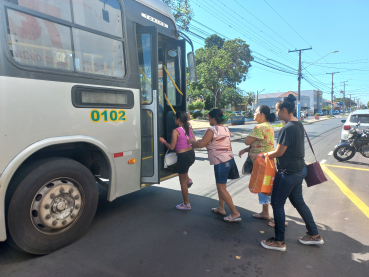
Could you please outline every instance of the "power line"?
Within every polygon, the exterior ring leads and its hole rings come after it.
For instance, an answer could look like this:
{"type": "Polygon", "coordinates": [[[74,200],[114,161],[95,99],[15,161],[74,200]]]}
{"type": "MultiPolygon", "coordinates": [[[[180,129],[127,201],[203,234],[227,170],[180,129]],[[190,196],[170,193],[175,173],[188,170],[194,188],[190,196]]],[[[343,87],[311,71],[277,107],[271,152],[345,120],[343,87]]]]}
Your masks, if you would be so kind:
{"type": "Polygon", "coordinates": [[[273,30],[257,17],[254,15],[248,10],[240,4],[235,0],[234,1],[246,11],[249,13],[260,22],[265,26],[279,37],[290,45],[294,48],[295,48],[291,43],[286,40],[273,30]]]}
{"type": "MultiPolygon", "coordinates": [[[[279,53],[274,50],[275,49],[270,48],[270,43],[268,44],[262,41],[260,43],[260,39],[256,38],[252,38],[251,39],[250,34],[245,34],[243,30],[239,27],[239,23],[235,23],[234,27],[228,24],[230,23],[223,20],[224,16],[222,13],[222,17],[220,17],[216,14],[214,14],[213,8],[206,3],[204,2],[200,3],[203,5],[207,5],[207,8],[202,7],[201,5],[194,1],[194,4],[198,6],[218,19],[229,27],[235,30],[239,33],[251,40],[252,40],[257,44],[276,55],[281,57],[281,58],[286,60],[287,58],[292,59],[289,57],[283,57],[280,55],[285,53],[283,52],[279,53]]],[[[229,21],[233,22],[232,18],[226,17],[229,21]]],[[[220,12],[215,9],[216,13],[220,12]]]]}
{"type": "MultiPolygon", "coordinates": [[[[311,44],[306,41],[290,24],[273,8],[266,0],[263,1],[280,17],[294,32],[303,40],[309,45],[311,46],[311,44]]],[[[314,49],[313,48],[314,52],[316,52],[319,56],[323,56],[321,55],[314,49]]],[[[325,61],[325,58],[324,59],[325,61]]]]}
{"type": "MultiPolygon", "coordinates": [[[[246,22],[254,27],[265,35],[272,39],[274,41],[278,43],[287,49],[289,48],[279,42],[277,41],[266,33],[264,32],[252,23],[246,19],[241,15],[240,15],[233,10],[231,9],[222,2],[219,0],[217,1],[224,6],[224,7],[232,12],[246,22]]],[[[213,2],[215,5],[219,7],[216,3],[213,2]]],[[[249,29],[253,31],[251,28],[249,29]]]]}
{"type": "MultiPolygon", "coordinates": [[[[261,60],[262,64],[259,60],[260,65],[261,64],[273,69],[290,74],[297,74],[295,73],[295,69],[277,61],[269,58],[257,52],[253,51],[251,52],[256,54],[252,54],[253,58],[256,63],[257,61],[254,59],[261,60]],[[287,68],[285,68],[277,65],[277,66],[272,63],[271,64],[268,60],[272,60],[272,61],[282,65],[287,68]],[[263,60],[256,55],[259,55],[264,58],[268,61],[263,60]],[[291,71],[292,68],[292,73],[291,71]]],[[[197,27],[192,24],[190,24],[190,30],[192,29],[196,31],[200,31],[203,34],[209,37],[210,35],[209,33],[197,27]]],[[[214,32],[216,32],[216,31],[197,21],[194,21],[198,24],[214,32]]],[[[205,38],[198,36],[199,37],[203,40],[205,40],[205,38]]],[[[192,34],[196,34],[195,33],[191,31],[192,34]]]]}

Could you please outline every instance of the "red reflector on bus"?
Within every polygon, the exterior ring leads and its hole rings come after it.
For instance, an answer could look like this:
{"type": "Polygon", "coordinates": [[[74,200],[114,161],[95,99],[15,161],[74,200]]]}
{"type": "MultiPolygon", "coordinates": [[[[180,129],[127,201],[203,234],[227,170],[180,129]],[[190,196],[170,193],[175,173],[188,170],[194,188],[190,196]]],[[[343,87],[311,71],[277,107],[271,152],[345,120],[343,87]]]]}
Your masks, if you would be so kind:
{"type": "Polygon", "coordinates": [[[123,152],[119,152],[121,153],[116,153],[114,154],[114,158],[123,157],[123,152]]]}
{"type": "Polygon", "coordinates": [[[343,128],[345,130],[350,130],[352,128],[350,126],[346,125],[344,125],[343,128]]]}

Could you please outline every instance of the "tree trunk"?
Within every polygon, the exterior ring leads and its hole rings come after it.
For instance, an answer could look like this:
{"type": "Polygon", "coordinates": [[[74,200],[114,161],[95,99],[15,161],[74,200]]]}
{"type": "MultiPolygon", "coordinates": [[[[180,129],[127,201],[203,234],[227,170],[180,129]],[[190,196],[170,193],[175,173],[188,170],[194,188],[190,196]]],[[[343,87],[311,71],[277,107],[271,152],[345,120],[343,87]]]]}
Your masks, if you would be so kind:
{"type": "Polygon", "coordinates": [[[214,106],[220,108],[219,106],[220,106],[221,97],[221,93],[219,91],[216,95],[216,105],[218,106],[214,106]]]}

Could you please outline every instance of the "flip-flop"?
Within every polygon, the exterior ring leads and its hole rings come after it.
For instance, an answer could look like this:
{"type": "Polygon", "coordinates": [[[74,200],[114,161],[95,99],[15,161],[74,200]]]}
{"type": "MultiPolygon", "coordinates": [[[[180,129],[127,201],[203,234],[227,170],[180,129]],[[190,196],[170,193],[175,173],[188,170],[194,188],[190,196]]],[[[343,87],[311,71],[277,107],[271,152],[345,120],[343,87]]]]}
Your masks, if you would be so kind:
{"type": "Polygon", "coordinates": [[[264,217],[259,214],[253,214],[253,217],[256,218],[260,219],[269,220],[272,218],[270,217],[264,217]]]}
{"type": "Polygon", "coordinates": [[[176,206],[176,209],[181,210],[191,210],[191,206],[190,204],[186,205],[183,203],[179,204],[176,206]]]}
{"type": "Polygon", "coordinates": [[[224,216],[224,221],[229,222],[240,222],[243,220],[239,217],[237,218],[232,218],[231,213],[229,216],[225,217],[224,216]]]}
{"type": "MultiPolygon", "coordinates": [[[[274,228],[275,227],[275,223],[273,222],[268,222],[268,226],[269,226],[274,228]]],[[[285,222],[285,226],[288,226],[288,222],[285,222]]]]}
{"type": "Polygon", "coordinates": [[[219,212],[217,208],[213,208],[210,210],[214,213],[219,214],[223,216],[227,215],[226,214],[225,212],[223,213],[220,212],[220,210],[219,212]]]}

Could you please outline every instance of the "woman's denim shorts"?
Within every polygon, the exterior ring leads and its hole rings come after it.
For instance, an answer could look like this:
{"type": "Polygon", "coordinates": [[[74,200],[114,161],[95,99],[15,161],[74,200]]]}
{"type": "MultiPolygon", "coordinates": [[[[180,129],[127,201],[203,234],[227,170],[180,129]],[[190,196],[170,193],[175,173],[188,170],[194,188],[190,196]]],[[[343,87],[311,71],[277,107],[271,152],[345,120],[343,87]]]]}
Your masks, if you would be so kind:
{"type": "Polygon", "coordinates": [[[228,175],[229,172],[235,162],[233,158],[232,159],[226,162],[216,165],[214,165],[214,171],[215,175],[216,183],[223,184],[227,183],[228,175]]]}

